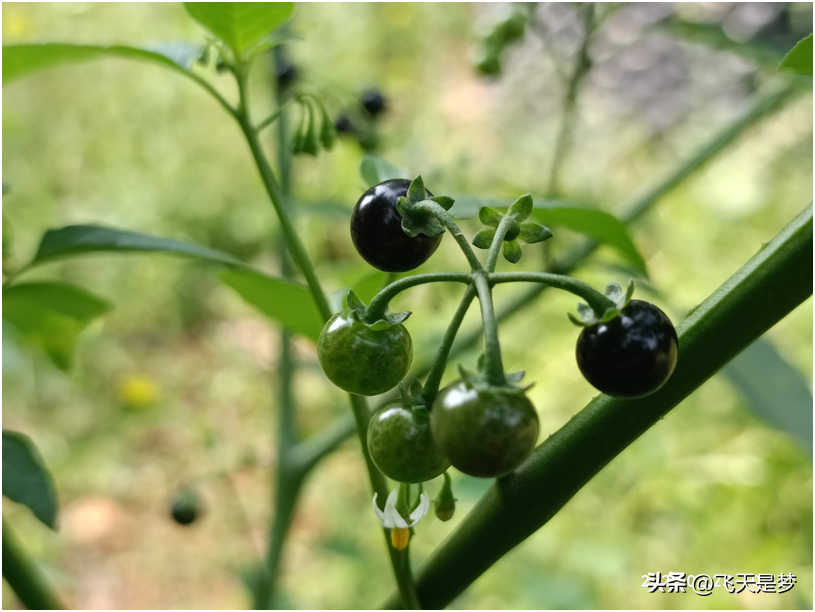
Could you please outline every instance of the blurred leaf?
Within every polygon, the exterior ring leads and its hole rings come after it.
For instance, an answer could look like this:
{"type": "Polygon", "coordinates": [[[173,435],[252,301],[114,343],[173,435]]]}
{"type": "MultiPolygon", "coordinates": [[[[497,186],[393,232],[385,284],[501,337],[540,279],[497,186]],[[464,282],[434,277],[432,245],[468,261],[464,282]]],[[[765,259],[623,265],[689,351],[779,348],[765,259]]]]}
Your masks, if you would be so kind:
{"type": "Polygon", "coordinates": [[[614,248],[636,269],[647,277],[647,271],[645,261],[639,253],[629,234],[627,226],[613,215],[601,210],[571,206],[565,206],[561,203],[553,202],[537,202],[531,218],[548,226],[562,226],[587,235],[599,243],[608,245],[614,248]]]}
{"type": "Polygon", "coordinates": [[[781,53],[773,47],[756,40],[738,42],[729,37],[720,24],[710,24],[690,22],[679,19],[674,19],[664,23],[660,27],[668,32],[690,41],[699,43],[719,50],[732,52],[761,66],[774,68],[781,59],[781,53]]]}
{"type": "Polygon", "coordinates": [[[136,251],[159,252],[195,258],[230,265],[244,265],[241,261],[227,253],[206,247],[180,241],[112,228],[89,225],[75,225],[45,232],[35,256],[29,266],[37,265],[56,258],[79,255],[96,252],[111,252],[115,253],[136,251]]]}
{"type": "Polygon", "coordinates": [[[746,349],[724,368],[724,373],[755,413],[775,427],[790,434],[809,454],[811,459],[813,454],[813,397],[806,381],[801,374],[780,355],[770,341],[760,338],[756,342],[746,349]]]}
{"type": "Polygon", "coordinates": [[[46,352],[57,367],[63,370],[69,369],[72,363],[73,352],[80,333],[91,321],[112,309],[112,304],[81,288],[54,282],[33,283],[17,284],[2,289],[3,307],[2,317],[16,328],[26,340],[41,347],[46,352]]]}
{"type": "Polygon", "coordinates": [[[323,321],[311,294],[305,286],[288,280],[268,276],[254,271],[242,269],[231,269],[220,274],[220,279],[239,294],[245,301],[259,310],[265,315],[277,321],[287,328],[316,342],[323,327],[323,321]]]}
{"type": "Polygon", "coordinates": [[[798,42],[788,54],[783,58],[778,67],[779,71],[804,76],[813,77],[813,34],[810,35],[798,42]]]}
{"type": "Polygon", "coordinates": [[[233,49],[239,58],[246,50],[276,29],[292,16],[294,8],[294,2],[185,2],[185,8],[190,15],[233,49]]]}
{"type": "Polygon", "coordinates": [[[366,185],[370,187],[389,179],[400,178],[406,179],[410,178],[409,173],[405,170],[398,168],[382,158],[374,154],[367,153],[364,157],[360,165],[360,173],[362,178],[366,185]]]}
{"type": "Polygon", "coordinates": [[[2,433],[2,494],[13,501],[27,506],[42,523],[55,531],[58,511],[58,501],[53,480],[33,442],[26,435],[4,429],[2,433]]]}
{"type": "Polygon", "coordinates": [[[33,72],[64,64],[114,57],[153,62],[173,69],[190,77],[194,76],[187,69],[202,48],[181,43],[159,47],[154,51],[125,46],[97,46],[48,43],[41,44],[3,46],[2,79],[3,84],[33,72]]]}
{"type": "Polygon", "coordinates": [[[478,198],[468,195],[454,195],[455,202],[449,212],[454,218],[461,219],[466,219],[473,218],[479,215],[479,212],[482,207],[501,208],[506,208],[510,205],[508,201],[489,198],[478,198]]]}

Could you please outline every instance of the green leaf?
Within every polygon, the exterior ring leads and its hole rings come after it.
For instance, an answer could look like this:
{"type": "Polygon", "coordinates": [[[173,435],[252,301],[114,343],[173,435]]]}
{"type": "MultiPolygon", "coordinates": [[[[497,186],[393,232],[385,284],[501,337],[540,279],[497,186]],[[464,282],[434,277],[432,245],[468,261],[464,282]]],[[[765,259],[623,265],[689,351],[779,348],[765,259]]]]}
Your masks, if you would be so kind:
{"type": "Polygon", "coordinates": [[[813,427],[813,398],[808,385],[800,373],[779,354],[770,341],[760,338],[723,369],[723,373],[743,397],[748,406],[759,416],[778,429],[791,435],[812,457],[813,449],[812,431],[813,427]]]}
{"type": "Polygon", "coordinates": [[[480,207],[479,213],[478,211],[479,220],[485,225],[493,227],[497,227],[502,219],[504,215],[493,208],[488,206],[480,207]]]}
{"type": "Polygon", "coordinates": [[[802,76],[813,77],[813,34],[810,35],[798,42],[788,54],[783,59],[778,67],[779,71],[802,76]]]}
{"type": "Polygon", "coordinates": [[[51,529],[56,530],[58,507],[58,500],[53,480],[33,442],[26,435],[4,429],[2,433],[2,494],[12,500],[28,507],[40,521],[51,529]]]}
{"type": "Polygon", "coordinates": [[[360,173],[362,178],[366,185],[370,187],[378,184],[386,180],[397,178],[407,179],[410,175],[407,171],[397,167],[390,163],[386,160],[374,154],[367,153],[360,164],[360,173]]]}
{"type": "Polygon", "coordinates": [[[3,47],[2,78],[3,84],[37,71],[65,64],[115,57],[152,62],[172,69],[191,78],[195,78],[188,69],[201,51],[201,46],[186,45],[182,43],[157,47],[153,50],[118,45],[112,46],[98,46],[50,43],[46,44],[14,45],[3,47]]]}
{"type": "Polygon", "coordinates": [[[247,269],[230,269],[220,274],[220,279],[239,294],[244,300],[265,315],[277,321],[293,332],[298,333],[316,342],[323,327],[323,321],[312,295],[305,286],[288,280],[272,277],[247,269]]]}
{"type": "Polygon", "coordinates": [[[494,239],[496,231],[494,228],[483,228],[476,233],[472,242],[475,247],[482,249],[489,249],[494,239]]]}
{"type": "Polygon", "coordinates": [[[112,228],[89,225],[76,225],[48,231],[44,234],[34,259],[29,265],[37,265],[58,258],[96,252],[158,252],[200,259],[228,265],[244,265],[240,260],[225,252],[185,242],[112,228]]]}
{"type": "Polygon", "coordinates": [[[46,352],[57,367],[63,370],[69,369],[72,363],[73,352],[80,333],[91,321],[112,309],[112,304],[78,287],[54,282],[39,282],[12,285],[3,289],[3,318],[15,327],[27,341],[39,346],[46,352]]]}
{"type": "Polygon", "coordinates": [[[609,245],[615,249],[637,270],[647,276],[646,264],[630,237],[627,226],[610,213],[596,209],[571,206],[565,206],[559,203],[543,202],[538,202],[532,215],[533,219],[543,223],[548,226],[562,226],[587,235],[599,243],[609,245]]]}
{"type": "Polygon", "coordinates": [[[244,52],[280,26],[291,17],[294,9],[294,2],[188,2],[183,4],[190,15],[233,49],[237,57],[242,57],[244,52]]]}

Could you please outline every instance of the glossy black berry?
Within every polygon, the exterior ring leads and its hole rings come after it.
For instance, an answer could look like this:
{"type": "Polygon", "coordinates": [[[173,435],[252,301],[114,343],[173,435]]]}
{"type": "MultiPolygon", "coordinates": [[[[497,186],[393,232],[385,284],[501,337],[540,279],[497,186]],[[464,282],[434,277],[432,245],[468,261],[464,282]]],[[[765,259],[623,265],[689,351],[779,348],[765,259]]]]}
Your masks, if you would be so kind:
{"type": "Polygon", "coordinates": [[[576,353],[578,366],[586,379],[599,390],[610,395],[626,398],[643,397],[655,392],[667,382],[675,368],[678,352],[678,341],[675,329],[667,315],[651,303],[633,299],[615,318],[610,321],[584,328],[578,339],[576,353]]]}
{"type": "Polygon", "coordinates": [[[383,96],[377,90],[368,90],[361,95],[361,102],[363,106],[372,116],[377,116],[386,109],[386,102],[383,96]]]}
{"type": "MultiPolygon", "coordinates": [[[[372,187],[362,194],[353,211],[351,221],[351,234],[354,245],[361,256],[373,267],[388,272],[403,272],[413,270],[426,261],[436,250],[441,240],[441,236],[431,237],[421,234],[410,238],[401,228],[402,219],[396,207],[398,198],[406,195],[412,181],[404,179],[391,179],[372,187]]],[[[428,198],[433,196],[428,190],[428,198]]]]}

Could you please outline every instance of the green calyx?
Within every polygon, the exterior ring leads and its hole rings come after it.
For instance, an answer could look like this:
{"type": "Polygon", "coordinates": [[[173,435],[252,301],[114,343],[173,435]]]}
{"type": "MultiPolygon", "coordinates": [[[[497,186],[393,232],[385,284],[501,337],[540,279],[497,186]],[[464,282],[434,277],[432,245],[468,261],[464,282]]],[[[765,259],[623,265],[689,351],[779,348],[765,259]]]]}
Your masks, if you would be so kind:
{"type": "Polygon", "coordinates": [[[315,96],[311,94],[299,94],[294,98],[301,107],[301,115],[298,127],[293,138],[292,150],[293,154],[305,154],[316,156],[321,148],[327,151],[332,148],[336,139],[336,130],[322,102],[315,96]]]}
{"type": "Polygon", "coordinates": [[[607,322],[615,318],[630,303],[634,290],[634,284],[633,280],[629,280],[625,293],[618,283],[608,283],[604,294],[614,305],[607,308],[602,312],[597,312],[588,305],[583,303],[577,305],[578,316],[568,313],[569,318],[573,324],[579,327],[589,327],[601,323],[607,322]]]}
{"type": "Polygon", "coordinates": [[[533,204],[531,196],[527,194],[522,196],[511,205],[506,215],[490,207],[482,207],[479,211],[479,219],[486,227],[478,231],[473,239],[473,243],[477,248],[490,249],[500,228],[503,233],[503,241],[502,250],[504,258],[511,263],[516,263],[520,260],[522,253],[522,243],[531,244],[543,241],[552,237],[553,233],[546,227],[535,222],[526,221],[532,212],[533,204]]]}
{"type": "Polygon", "coordinates": [[[373,313],[353,291],[349,290],[346,299],[347,307],[353,311],[359,321],[372,330],[376,331],[380,331],[399,324],[403,323],[412,313],[408,311],[397,313],[386,312],[382,313],[373,313]]]}
{"type": "Polygon", "coordinates": [[[497,385],[489,381],[486,371],[486,359],[484,353],[479,358],[476,372],[469,370],[459,363],[457,366],[460,378],[478,392],[494,392],[498,391],[513,395],[524,395],[535,384],[522,385],[518,385],[525,375],[524,371],[508,373],[504,373],[505,384],[497,385]]]}
{"type": "Polygon", "coordinates": [[[453,495],[451,478],[447,472],[444,473],[444,482],[434,502],[434,508],[437,518],[442,521],[448,521],[453,517],[455,510],[455,502],[458,501],[453,495]]]}
{"type": "Polygon", "coordinates": [[[431,204],[436,204],[440,206],[446,211],[452,207],[454,200],[447,196],[435,196],[428,198],[421,176],[417,176],[411,183],[406,197],[399,197],[397,204],[397,210],[402,217],[402,229],[409,237],[414,237],[421,233],[429,237],[435,237],[444,233],[445,227],[441,222],[426,205],[431,204]]]}

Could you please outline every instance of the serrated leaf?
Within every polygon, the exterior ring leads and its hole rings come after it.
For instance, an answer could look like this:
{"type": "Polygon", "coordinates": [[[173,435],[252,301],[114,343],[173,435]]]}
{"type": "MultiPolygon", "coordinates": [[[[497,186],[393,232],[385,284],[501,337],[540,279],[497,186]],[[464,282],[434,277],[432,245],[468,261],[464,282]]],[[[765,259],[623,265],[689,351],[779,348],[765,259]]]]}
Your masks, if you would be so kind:
{"type": "Polygon", "coordinates": [[[220,274],[220,280],[235,291],[249,304],[266,316],[278,322],[295,333],[300,334],[316,342],[323,327],[323,320],[311,294],[306,286],[285,279],[277,278],[247,269],[231,269],[220,274]]]}
{"type": "Polygon", "coordinates": [[[454,204],[455,203],[454,199],[448,196],[432,196],[430,200],[437,203],[441,206],[446,210],[449,211],[454,204]]]}
{"type": "Polygon", "coordinates": [[[530,215],[533,209],[533,201],[531,195],[527,194],[517,199],[509,208],[507,214],[513,216],[517,222],[521,222],[527,219],[530,215]]]}
{"type": "Polygon", "coordinates": [[[760,337],[755,343],[746,349],[725,367],[722,372],[738,391],[748,405],[755,413],[778,429],[792,435],[812,458],[813,446],[812,432],[813,426],[813,399],[808,383],[798,370],[785,360],[770,341],[760,337]]]}
{"type": "Polygon", "coordinates": [[[489,249],[495,237],[496,230],[492,228],[483,228],[476,233],[472,242],[475,247],[482,249],[489,249]]]}
{"type": "Polygon", "coordinates": [[[190,78],[196,78],[188,69],[201,50],[201,46],[192,46],[181,43],[159,47],[154,50],[119,45],[109,46],[76,45],[56,43],[13,45],[3,47],[2,56],[2,81],[4,85],[16,79],[41,70],[66,64],[83,62],[112,57],[151,62],[174,70],[190,78]]]}
{"type": "Polygon", "coordinates": [[[225,252],[185,242],[112,228],[89,225],[76,225],[48,231],[44,234],[35,257],[29,265],[36,265],[59,258],[97,252],[121,253],[126,252],[157,252],[200,259],[228,265],[244,265],[241,261],[225,252]]]}
{"type": "Polygon", "coordinates": [[[520,225],[520,230],[519,239],[528,244],[532,244],[544,241],[550,238],[554,235],[550,229],[540,224],[532,222],[525,222],[520,225]]]}
{"type": "Polygon", "coordinates": [[[184,6],[190,15],[233,49],[237,56],[241,57],[246,50],[276,29],[292,16],[294,8],[293,2],[186,2],[184,6]]]}
{"type": "Polygon", "coordinates": [[[378,155],[367,153],[360,164],[360,174],[363,180],[368,187],[373,186],[390,179],[398,178],[407,179],[411,175],[405,170],[397,167],[378,155]]]}
{"type": "Polygon", "coordinates": [[[810,34],[796,44],[790,52],[783,58],[778,67],[778,71],[801,76],[813,77],[813,34],[810,34]]]}
{"type": "Polygon", "coordinates": [[[518,262],[522,255],[522,248],[517,240],[512,240],[503,242],[503,255],[506,260],[513,264],[518,262]]]}
{"type": "Polygon", "coordinates": [[[2,289],[3,303],[3,319],[15,327],[25,340],[40,347],[59,369],[68,370],[72,365],[74,349],[82,330],[93,320],[111,310],[112,304],[81,288],[61,283],[51,282],[33,282],[13,285],[2,289]]]}
{"type": "Polygon", "coordinates": [[[53,479],[34,444],[28,437],[20,433],[3,429],[2,435],[2,456],[3,460],[2,473],[2,493],[6,497],[29,508],[40,521],[51,529],[56,530],[58,510],[58,501],[53,479]]]}
{"type": "Polygon", "coordinates": [[[478,211],[479,220],[485,225],[497,228],[498,225],[505,216],[493,208],[485,206],[478,211]]]}
{"type": "Polygon", "coordinates": [[[407,200],[413,203],[423,201],[428,197],[421,176],[417,176],[411,183],[408,189],[407,196],[407,200]]]}

